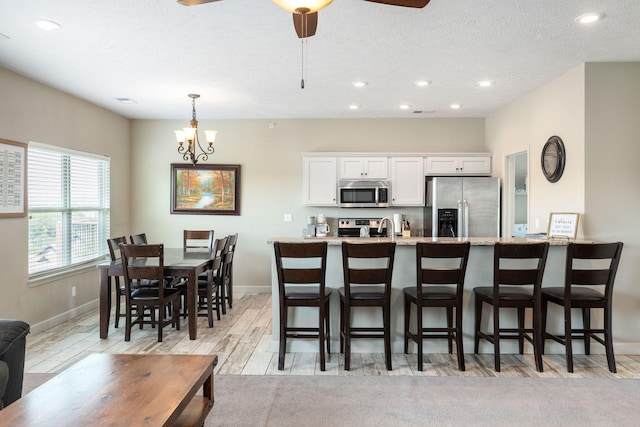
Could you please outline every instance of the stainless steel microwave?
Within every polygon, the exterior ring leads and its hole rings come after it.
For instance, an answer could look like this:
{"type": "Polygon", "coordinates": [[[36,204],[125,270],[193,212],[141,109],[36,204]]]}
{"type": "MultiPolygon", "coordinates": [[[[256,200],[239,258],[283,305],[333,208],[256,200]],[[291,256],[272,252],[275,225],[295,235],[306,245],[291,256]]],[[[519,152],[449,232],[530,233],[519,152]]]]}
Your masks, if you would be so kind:
{"type": "Polygon", "coordinates": [[[339,207],[352,208],[388,207],[390,198],[390,186],[388,181],[339,181],[338,195],[339,197],[339,207]]]}

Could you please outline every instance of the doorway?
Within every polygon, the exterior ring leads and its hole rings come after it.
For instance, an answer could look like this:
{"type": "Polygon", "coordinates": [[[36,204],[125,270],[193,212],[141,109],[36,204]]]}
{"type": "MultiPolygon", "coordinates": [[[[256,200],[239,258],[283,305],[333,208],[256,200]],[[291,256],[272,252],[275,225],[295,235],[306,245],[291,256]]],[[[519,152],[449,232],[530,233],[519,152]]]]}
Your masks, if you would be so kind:
{"type": "Polygon", "coordinates": [[[506,227],[504,235],[512,237],[525,237],[528,231],[528,150],[515,153],[506,156],[505,181],[505,223],[506,227]]]}

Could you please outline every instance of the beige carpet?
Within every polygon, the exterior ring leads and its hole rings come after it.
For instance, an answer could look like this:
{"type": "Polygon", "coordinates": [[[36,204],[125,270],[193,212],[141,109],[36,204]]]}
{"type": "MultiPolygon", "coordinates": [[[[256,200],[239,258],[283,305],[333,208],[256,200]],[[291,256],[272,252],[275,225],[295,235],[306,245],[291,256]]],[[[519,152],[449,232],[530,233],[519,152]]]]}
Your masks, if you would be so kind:
{"type": "MultiPolygon", "coordinates": [[[[608,379],[477,378],[443,377],[386,377],[250,376],[218,375],[215,379],[215,405],[206,421],[205,426],[419,426],[452,426],[456,425],[495,426],[636,426],[640,424],[640,380],[608,379]]],[[[53,376],[49,374],[25,374],[25,393],[53,376]]]]}

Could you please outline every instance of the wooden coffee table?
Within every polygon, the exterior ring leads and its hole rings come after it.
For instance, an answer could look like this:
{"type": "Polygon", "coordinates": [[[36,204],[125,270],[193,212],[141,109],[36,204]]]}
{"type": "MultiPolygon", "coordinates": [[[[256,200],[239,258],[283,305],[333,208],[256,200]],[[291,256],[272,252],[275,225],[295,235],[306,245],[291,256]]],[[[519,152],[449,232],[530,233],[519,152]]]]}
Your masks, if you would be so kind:
{"type": "Polygon", "coordinates": [[[12,404],[0,412],[0,426],[88,426],[96,425],[110,426],[201,426],[214,403],[213,370],[217,362],[217,355],[138,355],[116,354],[92,354],[61,373],[12,404]],[[202,387],[202,394],[196,394],[202,387]]]}

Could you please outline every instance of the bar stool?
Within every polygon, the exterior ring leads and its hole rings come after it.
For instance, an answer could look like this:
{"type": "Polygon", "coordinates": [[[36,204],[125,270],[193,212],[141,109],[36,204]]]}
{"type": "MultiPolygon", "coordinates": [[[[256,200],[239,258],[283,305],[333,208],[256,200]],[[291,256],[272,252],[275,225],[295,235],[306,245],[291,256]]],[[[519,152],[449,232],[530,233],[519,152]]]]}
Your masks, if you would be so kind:
{"type": "Polygon", "coordinates": [[[408,346],[409,338],[417,343],[418,370],[423,371],[423,340],[428,338],[447,339],[449,353],[452,353],[453,342],[455,339],[459,371],[465,371],[463,343],[462,314],[463,288],[470,247],[470,242],[463,243],[417,243],[416,248],[416,286],[404,288],[404,353],[408,354],[408,346]],[[423,308],[438,307],[446,309],[447,321],[447,327],[431,327],[427,328],[423,326],[423,308]],[[412,305],[416,305],[416,333],[410,332],[410,318],[412,305]],[[453,314],[454,308],[456,316],[455,327],[453,323],[453,314]]]}
{"type": "Polygon", "coordinates": [[[344,281],[344,287],[339,289],[340,301],[340,346],[345,355],[345,370],[350,370],[351,339],[362,338],[384,338],[385,365],[387,370],[392,370],[391,355],[390,319],[391,303],[391,285],[396,242],[366,243],[356,243],[342,242],[342,250],[344,281]],[[351,327],[351,309],[357,307],[382,307],[383,321],[382,327],[351,327]]]}
{"type": "Polygon", "coordinates": [[[274,242],[275,259],[278,278],[279,298],[279,333],[280,337],[279,348],[278,370],[284,369],[287,338],[315,338],[319,339],[320,367],[321,371],[325,371],[325,343],[327,353],[330,353],[330,335],[329,302],[332,289],[325,286],[327,254],[327,242],[295,243],[274,242]],[[318,307],[318,327],[288,327],[288,311],[289,307],[318,307]]]}
{"type": "Polygon", "coordinates": [[[517,339],[519,343],[519,351],[522,355],[524,351],[524,338],[533,345],[536,368],[538,372],[543,372],[542,355],[542,323],[540,290],[549,247],[548,242],[527,244],[508,244],[496,243],[494,249],[494,278],[492,287],[477,287],[473,290],[475,297],[475,322],[474,353],[478,354],[480,339],[485,339],[494,344],[494,356],[495,370],[500,373],[500,339],[517,339]],[[499,316],[500,308],[517,308],[518,328],[500,328],[499,316]],[[483,302],[493,306],[493,333],[480,331],[483,302]],[[529,307],[533,312],[533,328],[525,328],[525,311],[529,307]]]}
{"type": "Polygon", "coordinates": [[[572,339],[584,339],[585,354],[590,355],[590,338],[605,346],[609,371],[616,374],[616,369],[612,338],[612,303],[614,282],[624,243],[615,243],[588,244],[569,243],[567,250],[564,287],[544,287],[541,293],[542,307],[543,354],[544,352],[544,340],[551,339],[565,345],[567,372],[573,372],[572,339]],[[555,335],[546,332],[546,315],[549,302],[563,306],[564,310],[564,335],[555,335]],[[592,328],[590,322],[590,312],[591,308],[603,309],[604,328],[592,328]],[[583,326],[582,330],[572,328],[571,311],[574,307],[582,310],[583,326]],[[597,335],[602,334],[604,339],[597,335]]]}

